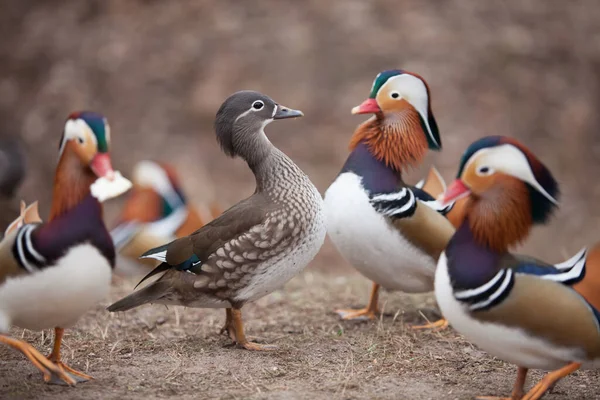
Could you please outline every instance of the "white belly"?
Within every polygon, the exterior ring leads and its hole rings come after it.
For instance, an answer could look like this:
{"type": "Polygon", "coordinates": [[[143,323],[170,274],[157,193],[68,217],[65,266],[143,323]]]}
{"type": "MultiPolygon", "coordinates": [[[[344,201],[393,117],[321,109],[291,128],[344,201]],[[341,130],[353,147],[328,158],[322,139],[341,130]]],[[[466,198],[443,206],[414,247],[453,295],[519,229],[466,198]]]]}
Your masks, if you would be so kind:
{"type": "Polygon", "coordinates": [[[86,312],[103,300],[108,293],[111,281],[111,269],[108,262],[97,249],[88,244],[82,244],[72,249],[53,266],[32,274],[23,275],[9,279],[0,286],[0,331],[6,332],[12,324],[25,329],[38,330],[60,327],[66,328],[72,325],[86,312]]]}
{"type": "Polygon", "coordinates": [[[264,263],[257,268],[248,284],[236,294],[235,300],[245,302],[254,301],[282,287],[290,280],[303,270],[317,254],[323,244],[326,234],[326,229],[322,198],[316,189],[314,190],[316,209],[312,211],[314,215],[311,223],[295,246],[264,263]]]}
{"type": "Polygon", "coordinates": [[[366,277],[390,290],[399,290],[411,293],[432,291],[435,268],[435,260],[410,243],[381,215],[371,205],[367,194],[363,189],[360,176],[348,172],[340,175],[328,189],[325,194],[325,208],[328,233],[332,241],[344,258],[366,277]]]}
{"type": "Polygon", "coordinates": [[[548,370],[560,368],[570,362],[577,361],[584,362],[584,368],[593,368],[599,366],[598,361],[592,362],[582,359],[583,354],[581,350],[569,348],[559,348],[543,340],[533,338],[520,329],[486,322],[481,322],[471,317],[460,302],[455,299],[450,282],[447,269],[447,258],[443,252],[438,263],[435,280],[435,293],[438,304],[443,315],[449,322],[453,328],[482,349],[492,355],[510,363],[529,368],[548,370]]]}

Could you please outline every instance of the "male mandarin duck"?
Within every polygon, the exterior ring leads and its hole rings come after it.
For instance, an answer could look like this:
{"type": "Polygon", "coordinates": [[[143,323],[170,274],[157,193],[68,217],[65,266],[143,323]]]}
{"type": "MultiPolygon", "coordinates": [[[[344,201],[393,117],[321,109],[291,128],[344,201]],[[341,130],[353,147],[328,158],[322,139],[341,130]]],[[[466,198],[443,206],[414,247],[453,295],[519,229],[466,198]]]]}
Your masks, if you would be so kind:
{"type": "Polygon", "coordinates": [[[440,257],[436,273],[435,292],[441,311],[455,329],[486,351],[499,358],[518,366],[518,375],[510,399],[538,399],[561,378],[580,368],[594,368],[600,366],[600,244],[580,252],[568,261],[554,265],[529,257],[510,253],[509,248],[525,240],[534,224],[545,224],[558,204],[559,187],[549,170],[523,145],[512,138],[498,136],[483,138],[473,143],[463,155],[456,180],[446,191],[443,201],[448,202],[462,197],[467,199],[459,228],[440,257]],[[555,370],[547,375],[525,395],[523,389],[528,368],[555,370]]]}
{"type": "MultiPolygon", "coordinates": [[[[340,173],[325,193],[325,204],[329,237],[339,251],[352,265],[374,282],[368,306],[360,310],[337,310],[343,319],[374,319],[378,313],[378,293],[380,285],[389,290],[399,290],[410,293],[432,291],[437,259],[455,230],[444,214],[458,212],[460,204],[442,208],[433,196],[439,194],[445,186],[439,174],[433,169],[423,188],[408,185],[403,181],[402,173],[422,161],[428,149],[441,150],[441,142],[436,121],[431,109],[429,89],[424,79],[416,74],[400,70],[389,70],[381,73],[375,78],[369,98],[352,110],[353,114],[375,114],[356,129],[350,143],[351,152],[340,173]]],[[[441,319],[437,324],[424,326],[446,326],[441,319]]]]}
{"type": "Polygon", "coordinates": [[[99,303],[108,294],[115,255],[113,244],[102,218],[102,201],[119,195],[130,188],[131,183],[113,170],[109,154],[110,128],[104,116],[91,112],[72,113],[67,120],[59,148],[59,160],[55,175],[53,197],[49,221],[43,224],[37,213],[37,203],[22,209],[21,216],[7,229],[6,236],[0,244],[0,333],[0,342],[19,350],[43,373],[45,382],[73,384],[92,378],[65,365],[61,360],[60,350],[64,329],[73,325],[81,315],[99,303]],[[12,325],[31,330],[55,329],[54,347],[49,357],[45,357],[27,343],[5,335],[12,325]]]}
{"type": "MultiPolygon", "coordinates": [[[[170,240],[189,235],[219,214],[221,209],[215,204],[211,205],[210,209],[201,209],[189,204],[184,194],[178,177],[174,168],[169,164],[148,160],[144,160],[136,164],[132,176],[133,187],[129,194],[117,224],[111,231],[116,250],[125,257],[138,259],[139,255],[170,240]]],[[[154,267],[157,261],[151,259],[141,259],[154,267]]]]}
{"type": "Polygon", "coordinates": [[[230,96],[217,111],[215,126],[217,139],[223,151],[230,157],[238,156],[245,160],[256,177],[256,189],[253,195],[238,203],[192,234],[147,252],[142,256],[160,260],[161,264],[145,278],[163,272],[159,279],[110,306],[109,311],[123,311],[148,303],[168,304],[202,308],[227,308],[224,330],[237,345],[250,350],[268,350],[274,347],[253,343],[246,338],[242,322],[241,309],[244,304],[258,299],[281,287],[304,268],[315,256],[323,243],[326,233],[322,198],[313,184],[294,162],[270,142],[264,132],[264,127],[274,120],[303,116],[300,111],[292,110],[276,103],[269,97],[255,91],[241,91],[230,96]]]}

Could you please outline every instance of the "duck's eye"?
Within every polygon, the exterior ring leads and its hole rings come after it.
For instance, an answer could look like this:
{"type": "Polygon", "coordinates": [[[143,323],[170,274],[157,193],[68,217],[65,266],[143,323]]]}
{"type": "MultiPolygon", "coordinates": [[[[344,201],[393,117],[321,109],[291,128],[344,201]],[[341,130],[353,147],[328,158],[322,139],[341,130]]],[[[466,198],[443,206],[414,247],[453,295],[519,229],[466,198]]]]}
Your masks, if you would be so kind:
{"type": "Polygon", "coordinates": [[[83,144],[85,141],[83,137],[77,137],[77,139],[78,143],[83,144]]]}
{"type": "Polygon", "coordinates": [[[495,171],[493,169],[487,166],[482,166],[477,169],[477,174],[481,176],[485,176],[490,175],[495,171]]]}
{"type": "Polygon", "coordinates": [[[262,101],[258,100],[252,104],[253,109],[257,110],[261,110],[264,106],[264,103],[262,101]]]}
{"type": "Polygon", "coordinates": [[[393,92],[390,94],[391,98],[396,99],[400,97],[400,94],[397,92],[393,92]]]}

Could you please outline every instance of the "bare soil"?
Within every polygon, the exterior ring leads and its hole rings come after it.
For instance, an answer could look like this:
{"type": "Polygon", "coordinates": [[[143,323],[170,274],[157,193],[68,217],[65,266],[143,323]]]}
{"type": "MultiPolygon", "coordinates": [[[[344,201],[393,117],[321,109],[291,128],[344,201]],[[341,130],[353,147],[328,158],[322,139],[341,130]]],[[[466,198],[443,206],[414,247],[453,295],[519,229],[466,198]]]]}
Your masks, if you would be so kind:
{"type": "MultiPolygon", "coordinates": [[[[310,268],[284,288],[244,308],[247,332],[258,340],[279,346],[278,351],[259,353],[231,347],[228,338],[217,334],[224,320],[224,310],[185,309],[181,307],[145,306],[126,313],[110,314],[103,308],[132,289],[137,279],[121,279],[116,282],[110,299],[86,315],[74,328],[67,331],[63,346],[63,357],[70,365],[94,376],[95,380],[71,388],[43,384],[41,375],[20,353],[0,347],[0,399],[156,399],[173,397],[184,399],[470,399],[478,395],[509,395],[516,371],[514,367],[491,357],[479,350],[451,329],[440,332],[411,330],[410,325],[439,317],[431,295],[407,295],[399,293],[384,293],[382,297],[383,313],[379,320],[367,322],[343,322],[332,311],[338,307],[361,305],[367,299],[370,284],[355,272],[339,268],[325,271],[321,268],[310,268]]],[[[546,399],[598,399],[598,371],[577,372],[561,381],[546,399]]],[[[49,352],[52,339],[50,332],[38,333],[14,329],[13,336],[26,339],[43,352],[49,352]]],[[[529,377],[528,388],[543,375],[535,370],[529,377]]]]}

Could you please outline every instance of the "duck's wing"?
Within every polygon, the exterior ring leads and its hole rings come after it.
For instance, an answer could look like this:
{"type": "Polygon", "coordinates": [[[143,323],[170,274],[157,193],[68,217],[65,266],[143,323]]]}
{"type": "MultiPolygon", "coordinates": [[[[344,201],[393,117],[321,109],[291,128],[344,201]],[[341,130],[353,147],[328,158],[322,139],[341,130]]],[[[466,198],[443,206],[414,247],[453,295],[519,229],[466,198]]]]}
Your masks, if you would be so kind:
{"type": "Polygon", "coordinates": [[[437,198],[446,191],[447,186],[443,178],[435,166],[431,166],[428,173],[427,177],[416,184],[415,187],[421,189],[427,193],[434,198],[437,198]]]}
{"type": "Polygon", "coordinates": [[[436,201],[429,194],[420,189],[412,187],[403,187],[397,192],[371,195],[370,202],[377,212],[388,218],[391,224],[407,239],[414,245],[428,254],[436,260],[447,245],[454,232],[454,228],[443,215],[443,211],[431,206],[436,201]]]}
{"type": "Polygon", "coordinates": [[[21,200],[20,205],[20,215],[14,221],[9,224],[4,233],[5,237],[19,228],[25,224],[32,223],[41,223],[42,221],[38,211],[38,202],[36,201],[27,206],[25,202],[21,200]]]}
{"type": "Polygon", "coordinates": [[[600,288],[600,281],[598,273],[591,274],[587,264],[594,260],[600,261],[600,254],[594,253],[592,258],[590,253],[584,249],[570,259],[562,263],[552,265],[531,257],[516,255],[507,255],[500,261],[501,267],[497,274],[485,284],[477,288],[455,292],[455,297],[470,311],[472,316],[482,322],[489,322],[523,330],[527,334],[566,348],[580,348],[590,357],[600,357],[600,313],[598,307],[598,292],[600,288]]]}
{"type": "Polygon", "coordinates": [[[173,293],[191,299],[200,294],[220,299],[231,299],[234,292],[246,285],[257,266],[269,258],[278,256],[286,249],[295,233],[300,228],[296,215],[285,221],[277,218],[278,207],[258,193],[253,196],[237,204],[209,223],[190,235],[146,252],[142,257],[152,258],[163,262],[142,280],[166,271],[158,280],[110,306],[108,311],[123,311],[145,303],[154,302],[168,298],[172,301],[173,293]]]}

